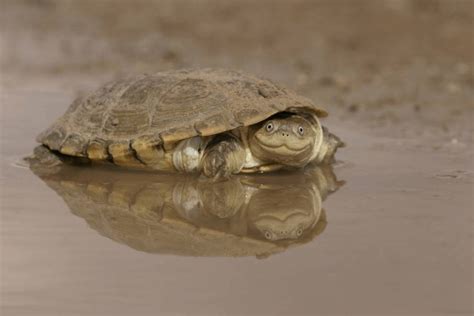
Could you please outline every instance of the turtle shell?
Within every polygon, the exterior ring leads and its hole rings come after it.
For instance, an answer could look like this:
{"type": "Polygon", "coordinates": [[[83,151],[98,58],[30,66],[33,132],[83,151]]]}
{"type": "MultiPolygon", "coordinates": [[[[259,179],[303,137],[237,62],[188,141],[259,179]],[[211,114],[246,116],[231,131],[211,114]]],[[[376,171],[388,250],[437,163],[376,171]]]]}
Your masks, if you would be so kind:
{"type": "Polygon", "coordinates": [[[140,76],[108,83],[88,96],[76,99],[65,113],[50,127],[38,136],[37,141],[54,150],[72,156],[85,157],[91,148],[97,160],[106,157],[109,146],[115,146],[117,150],[127,150],[135,142],[155,145],[177,141],[199,135],[206,136],[221,133],[238,127],[253,125],[281,111],[308,111],[320,117],[327,116],[326,111],[315,105],[308,99],[277,85],[271,81],[235,71],[208,69],[172,71],[140,76]]]}

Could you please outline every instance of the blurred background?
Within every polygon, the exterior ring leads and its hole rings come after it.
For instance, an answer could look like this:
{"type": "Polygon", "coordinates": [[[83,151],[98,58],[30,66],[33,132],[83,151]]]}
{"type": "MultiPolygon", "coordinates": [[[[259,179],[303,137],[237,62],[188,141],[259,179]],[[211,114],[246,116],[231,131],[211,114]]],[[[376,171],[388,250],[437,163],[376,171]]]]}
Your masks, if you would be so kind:
{"type": "Polygon", "coordinates": [[[282,83],[326,106],[334,117],[351,128],[364,129],[385,136],[431,139],[433,147],[448,142],[472,142],[473,92],[474,2],[469,0],[372,0],[304,1],[274,0],[252,1],[242,0],[226,1],[190,0],[186,1],[118,0],[1,0],[1,86],[8,91],[24,90],[59,91],[76,95],[90,90],[105,82],[123,76],[187,67],[221,67],[238,69],[257,74],[282,83]]]}

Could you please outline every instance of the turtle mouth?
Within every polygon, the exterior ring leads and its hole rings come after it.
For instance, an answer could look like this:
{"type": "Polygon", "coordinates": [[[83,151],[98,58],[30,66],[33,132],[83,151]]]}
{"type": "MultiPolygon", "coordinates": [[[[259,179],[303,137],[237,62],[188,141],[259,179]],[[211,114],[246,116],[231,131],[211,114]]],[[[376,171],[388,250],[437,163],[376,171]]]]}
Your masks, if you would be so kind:
{"type": "Polygon", "coordinates": [[[257,221],[272,221],[277,222],[284,223],[290,219],[291,218],[302,219],[306,219],[310,217],[310,215],[307,211],[298,209],[296,209],[286,214],[275,214],[269,213],[271,212],[261,214],[258,218],[257,221]]]}
{"type": "Polygon", "coordinates": [[[257,139],[260,146],[264,149],[273,152],[277,151],[280,152],[286,152],[292,154],[298,154],[307,150],[311,145],[311,143],[302,144],[300,143],[299,145],[294,143],[295,142],[281,141],[273,143],[268,142],[268,140],[264,138],[262,139],[261,135],[255,135],[256,139],[257,139]]]}
{"type": "Polygon", "coordinates": [[[302,147],[294,148],[291,147],[286,144],[272,145],[266,144],[262,142],[259,142],[259,145],[266,151],[283,155],[297,155],[306,151],[310,148],[310,144],[308,144],[302,147]]]}

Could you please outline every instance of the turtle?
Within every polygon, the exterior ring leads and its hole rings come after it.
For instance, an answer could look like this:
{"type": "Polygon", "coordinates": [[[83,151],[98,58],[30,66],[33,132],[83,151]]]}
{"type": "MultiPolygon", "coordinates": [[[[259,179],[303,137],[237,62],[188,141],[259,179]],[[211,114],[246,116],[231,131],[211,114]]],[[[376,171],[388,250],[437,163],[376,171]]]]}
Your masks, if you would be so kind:
{"type": "Polygon", "coordinates": [[[136,250],[150,253],[171,254],[186,256],[220,256],[231,257],[254,256],[261,259],[284,251],[291,247],[307,243],[323,232],[327,223],[325,211],[322,207],[322,201],[330,194],[336,191],[344,182],[338,181],[330,166],[314,166],[301,173],[285,172],[260,176],[249,175],[233,177],[227,181],[209,182],[193,175],[179,177],[164,174],[161,178],[149,173],[117,171],[112,168],[84,168],[63,164],[54,170],[46,168],[43,173],[41,164],[32,168],[33,172],[61,197],[73,214],[85,220],[91,228],[102,235],[136,250]]]}
{"type": "Polygon", "coordinates": [[[336,150],[345,145],[340,139],[322,126],[319,119],[328,116],[327,111],[306,98],[263,78],[233,70],[204,68],[175,70],[142,75],[110,82],[90,94],[77,98],[63,115],[37,137],[40,146],[34,155],[52,162],[51,155],[56,155],[62,162],[101,163],[111,163],[123,167],[172,172],[199,173],[214,179],[227,178],[236,173],[261,173],[284,169],[301,168],[310,163],[329,163],[333,161],[336,150]]]}

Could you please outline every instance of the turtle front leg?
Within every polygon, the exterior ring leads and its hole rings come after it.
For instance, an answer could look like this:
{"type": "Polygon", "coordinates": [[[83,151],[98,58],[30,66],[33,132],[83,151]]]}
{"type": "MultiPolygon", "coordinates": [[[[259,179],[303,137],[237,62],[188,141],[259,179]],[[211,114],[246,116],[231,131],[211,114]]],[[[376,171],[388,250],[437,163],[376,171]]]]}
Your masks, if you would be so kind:
{"type": "Polygon", "coordinates": [[[231,134],[223,134],[221,135],[217,135],[208,145],[205,150],[202,160],[202,171],[204,175],[215,180],[224,179],[229,178],[231,174],[239,173],[245,162],[245,150],[240,140],[235,136],[231,134]]]}

